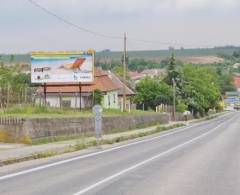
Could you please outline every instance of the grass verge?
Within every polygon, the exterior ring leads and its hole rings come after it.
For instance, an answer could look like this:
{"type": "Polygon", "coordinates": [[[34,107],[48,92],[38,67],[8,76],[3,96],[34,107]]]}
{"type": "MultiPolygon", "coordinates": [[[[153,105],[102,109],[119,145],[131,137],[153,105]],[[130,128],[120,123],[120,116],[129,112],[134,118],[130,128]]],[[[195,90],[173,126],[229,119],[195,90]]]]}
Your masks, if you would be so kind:
{"type": "MultiPolygon", "coordinates": [[[[4,108],[0,109],[0,117],[8,117],[29,118],[64,118],[89,117],[93,117],[92,110],[90,109],[82,109],[80,112],[79,109],[61,108],[55,108],[42,106],[24,105],[18,105],[7,108],[4,108]]],[[[149,111],[133,110],[130,112],[123,112],[119,109],[104,109],[103,112],[103,116],[111,117],[118,116],[133,116],[131,115],[139,116],[151,114],[157,114],[153,111],[149,111]]]]}

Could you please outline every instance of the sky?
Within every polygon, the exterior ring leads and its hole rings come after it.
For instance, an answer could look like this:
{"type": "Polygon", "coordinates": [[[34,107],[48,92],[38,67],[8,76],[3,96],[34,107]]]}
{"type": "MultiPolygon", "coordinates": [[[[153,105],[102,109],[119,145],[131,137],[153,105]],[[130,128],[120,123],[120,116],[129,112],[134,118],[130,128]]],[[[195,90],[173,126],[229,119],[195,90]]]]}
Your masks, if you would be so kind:
{"type": "MultiPolygon", "coordinates": [[[[33,0],[37,3],[59,16],[70,22],[79,26],[101,34],[112,36],[122,37],[125,31],[127,35],[127,50],[149,50],[166,49],[170,46],[177,48],[181,47],[188,48],[209,47],[229,45],[240,45],[240,27],[239,23],[240,13],[240,0],[85,0],[33,0]],[[142,42],[135,40],[147,40],[151,42],[142,42]]],[[[22,53],[34,51],[59,51],[84,50],[92,48],[98,51],[109,49],[114,51],[123,49],[123,39],[112,39],[94,35],[80,30],[63,22],[33,5],[27,0],[1,0],[0,11],[0,53],[22,53]]]]}

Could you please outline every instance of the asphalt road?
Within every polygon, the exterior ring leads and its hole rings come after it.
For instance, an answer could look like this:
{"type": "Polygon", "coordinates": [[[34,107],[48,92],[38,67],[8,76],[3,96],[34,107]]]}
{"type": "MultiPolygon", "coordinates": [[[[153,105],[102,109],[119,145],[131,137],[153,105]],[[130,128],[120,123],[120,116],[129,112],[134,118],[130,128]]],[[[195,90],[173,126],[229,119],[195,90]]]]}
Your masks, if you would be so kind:
{"type": "Polygon", "coordinates": [[[5,174],[0,176],[0,195],[26,195],[30,194],[43,195],[93,194],[102,195],[173,195],[240,195],[240,112],[235,112],[213,120],[196,124],[166,132],[154,137],[149,137],[139,141],[125,144],[83,155],[58,161],[30,167],[26,169],[19,168],[19,170],[5,174]]]}

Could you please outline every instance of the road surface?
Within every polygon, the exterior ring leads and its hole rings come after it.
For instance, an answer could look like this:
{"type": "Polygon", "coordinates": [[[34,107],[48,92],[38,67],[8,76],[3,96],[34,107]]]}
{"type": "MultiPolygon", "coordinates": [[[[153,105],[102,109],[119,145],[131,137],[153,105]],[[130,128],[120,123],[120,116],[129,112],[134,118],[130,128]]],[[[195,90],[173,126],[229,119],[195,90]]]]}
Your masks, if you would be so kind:
{"type": "Polygon", "coordinates": [[[26,169],[19,168],[19,170],[0,175],[0,195],[26,195],[30,194],[43,195],[75,195],[86,194],[109,195],[194,195],[240,195],[240,112],[235,112],[216,119],[162,133],[156,136],[145,138],[139,141],[131,142],[103,150],[98,150],[95,152],[58,161],[30,167],[26,169]]]}

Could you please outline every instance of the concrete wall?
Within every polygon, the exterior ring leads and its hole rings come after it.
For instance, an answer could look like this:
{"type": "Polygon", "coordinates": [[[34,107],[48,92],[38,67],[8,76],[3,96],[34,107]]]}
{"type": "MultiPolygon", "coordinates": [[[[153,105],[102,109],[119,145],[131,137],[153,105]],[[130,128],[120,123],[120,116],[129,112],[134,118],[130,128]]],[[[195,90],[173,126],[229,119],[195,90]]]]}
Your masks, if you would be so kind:
{"type": "MultiPolygon", "coordinates": [[[[181,113],[176,113],[175,116],[175,120],[178,121],[185,121],[186,120],[185,116],[181,113]]],[[[194,118],[192,114],[191,114],[187,116],[187,120],[190,120],[194,118]]],[[[172,113],[170,113],[170,117],[172,121],[173,120],[172,113]]]]}
{"type": "MultiPolygon", "coordinates": [[[[48,137],[53,136],[69,136],[80,135],[84,133],[94,133],[94,118],[60,118],[50,119],[46,118],[24,119],[2,118],[0,120],[0,132],[5,132],[13,141],[17,141],[21,140],[21,137],[28,136],[33,139],[48,137]]],[[[103,128],[104,132],[110,132],[117,129],[121,130],[125,130],[138,127],[142,125],[148,125],[155,123],[159,123],[164,124],[169,122],[169,115],[165,114],[152,114],[154,115],[134,116],[110,117],[103,117],[103,128]]]]}

